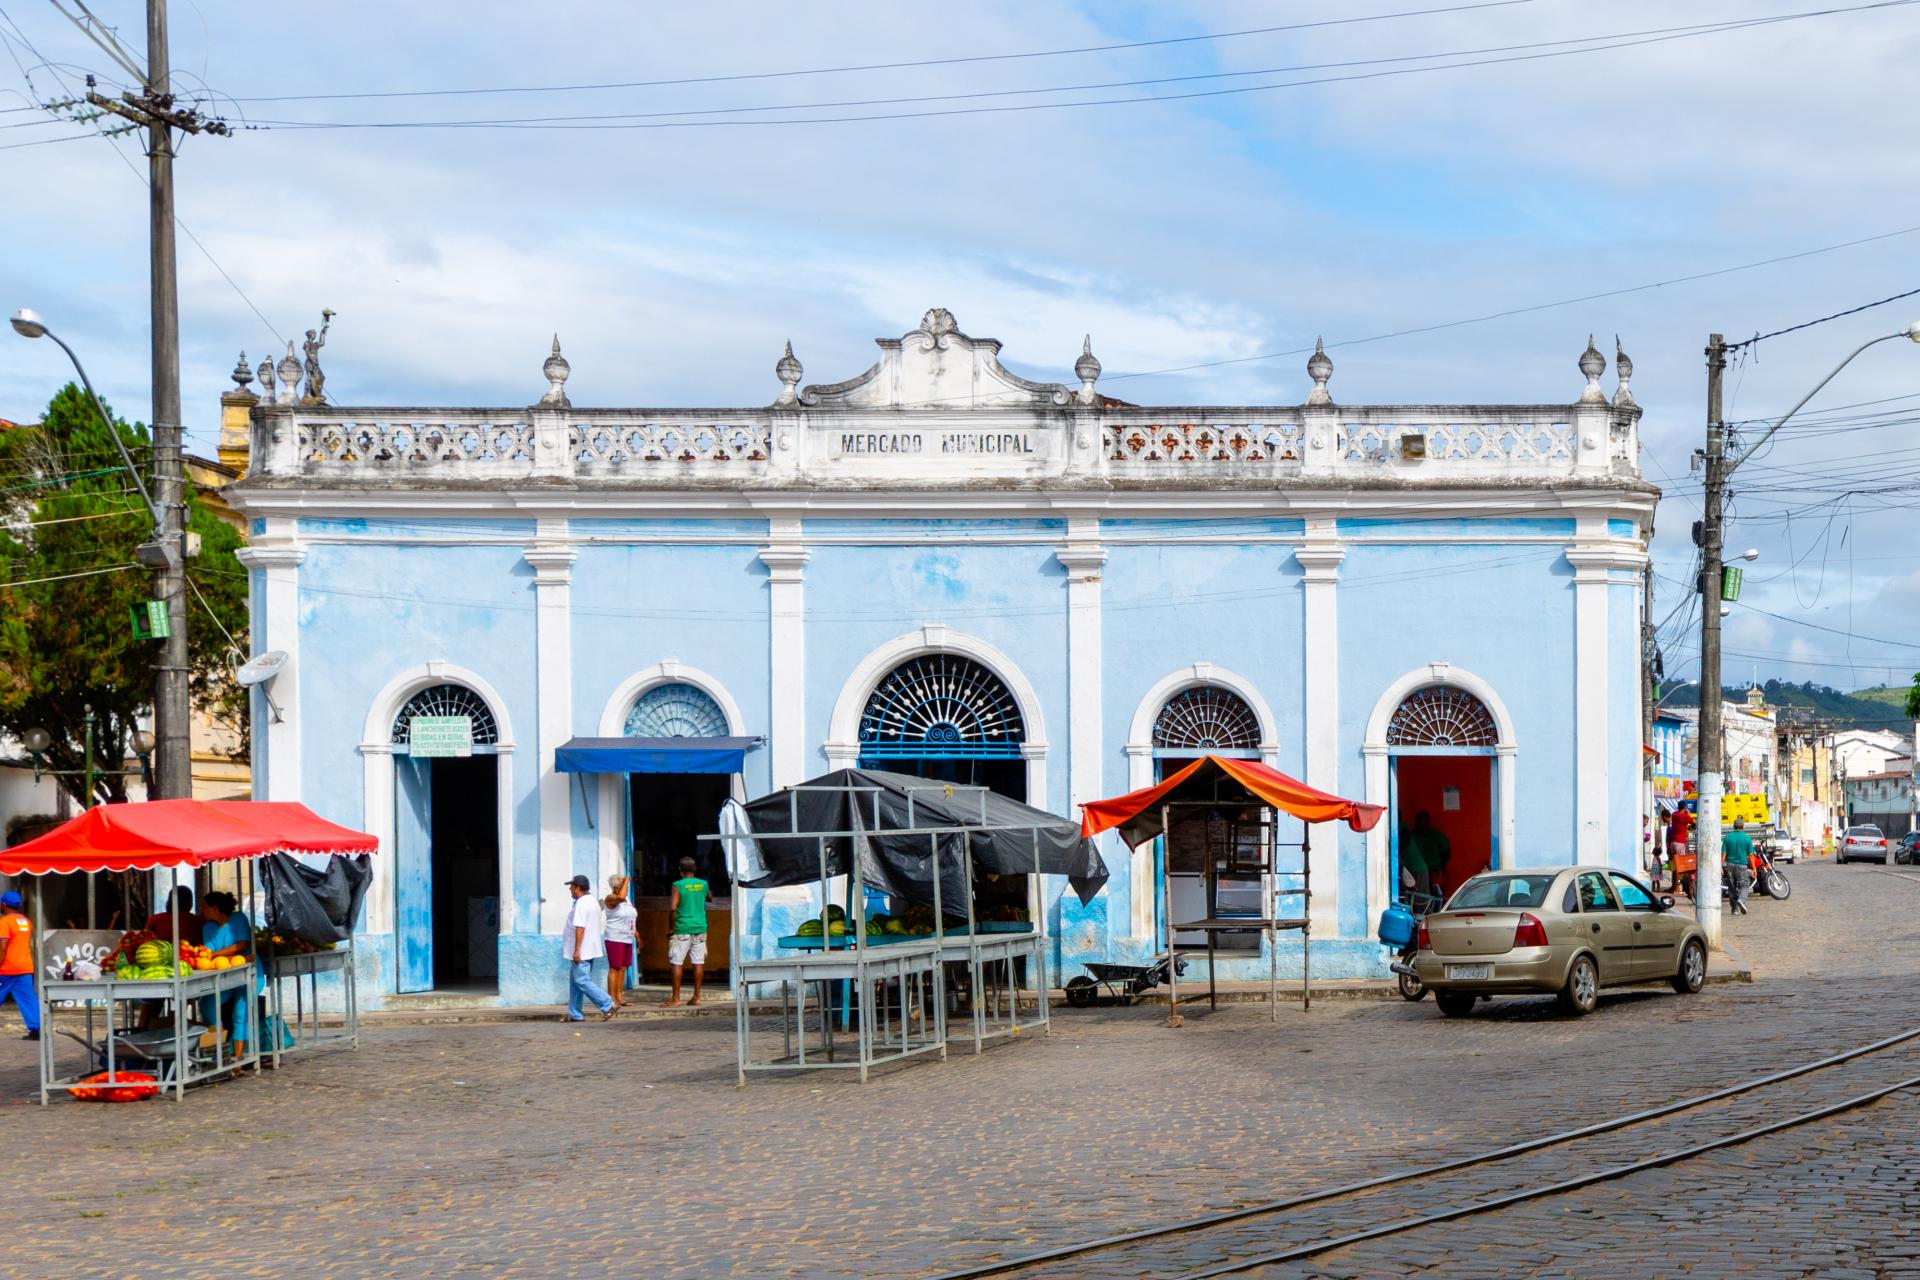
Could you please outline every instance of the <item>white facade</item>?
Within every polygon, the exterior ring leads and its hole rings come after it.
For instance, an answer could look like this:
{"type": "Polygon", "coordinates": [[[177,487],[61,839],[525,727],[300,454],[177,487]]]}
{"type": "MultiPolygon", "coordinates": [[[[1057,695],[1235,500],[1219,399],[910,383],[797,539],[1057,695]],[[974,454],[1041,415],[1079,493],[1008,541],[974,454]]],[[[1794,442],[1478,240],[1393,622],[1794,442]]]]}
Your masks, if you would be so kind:
{"type": "MultiPolygon", "coordinates": [[[[1077,386],[1025,380],[937,308],[848,381],[806,387],[791,349],[775,365],[779,394],[762,409],[574,409],[557,342],[540,402],[520,409],[354,408],[295,404],[286,392],[253,408],[253,472],[232,494],[250,519],[255,646],[292,655],[274,690],[282,720],[256,714],[256,795],[306,801],[404,851],[424,817],[417,766],[400,731],[414,698],[452,688],[488,725],[462,777],[485,799],[459,806],[460,840],[497,858],[500,999],[548,999],[561,980],[552,945],[564,877],[626,867],[644,791],[633,779],[556,773],[553,749],[573,735],[616,735],[660,688],[689,689],[717,727],[764,739],[731,787],[751,796],[848,764],[991,769],[997,784],[1054,813],[1146,783],[1192,744],[1169,738],[1169,714],[1206,705],[1232,725],[1234,748],[1334,792],[1399,809],[1427,808],[1493,865],[1570,861],[1638,865],[1641,584],[1655,493],[1637,474],[1639,413],[1623,379],[1611,398],[1599,386],[1607,362],[1589,345],[1576,400],[1553,405],[1337,406],[1324,353],[1308,363],[1312,387],[1301,405],[1140,407],[1102,397],[1089,343],[1073,365],[1077,386]],[[965,672],[1014,730],[990,743],[949,722],[929,728],[924,752],[877,726],[897,711],[903,670],[965,672]]],[[[1394,821],[1366,835],[1322,828],[1313,834],[1315,972],[1380,973],[1372,922],[1391,898],[1394,821]]],[[[1056,965],[1141,955],[1153,946],[1152,850],[1103,849],[1115,877],[1090,908],[1048,886],[1041,901],[1056,965]]],[[[422,923],[417,898],[388,858],[369,903],[366,992],[379,1001],[422,923]]],[[[772,939],[805,902],[754,900],[750,946],[772,939]]]]}

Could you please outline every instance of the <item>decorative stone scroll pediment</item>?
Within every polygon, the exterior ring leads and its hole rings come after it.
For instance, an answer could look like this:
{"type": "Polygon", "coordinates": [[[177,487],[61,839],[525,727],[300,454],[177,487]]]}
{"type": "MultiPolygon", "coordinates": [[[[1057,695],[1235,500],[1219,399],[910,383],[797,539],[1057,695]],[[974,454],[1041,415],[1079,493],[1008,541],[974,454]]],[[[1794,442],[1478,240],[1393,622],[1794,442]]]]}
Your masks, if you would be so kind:
{"type": "Polygon", "coordinates": [[[998,361],[999,341],[973,338],[960,331],[951,312],[937,307],[924,315],[919,326],[899,339],[877,339],[881,359],[858,377],[834,384],[806,386],[799,395],[803,405],[819,408],[966,410],[973,407],[1065,406],[1072,395],[1062,384],[1032,382],[1007,371],[998,361]]]}

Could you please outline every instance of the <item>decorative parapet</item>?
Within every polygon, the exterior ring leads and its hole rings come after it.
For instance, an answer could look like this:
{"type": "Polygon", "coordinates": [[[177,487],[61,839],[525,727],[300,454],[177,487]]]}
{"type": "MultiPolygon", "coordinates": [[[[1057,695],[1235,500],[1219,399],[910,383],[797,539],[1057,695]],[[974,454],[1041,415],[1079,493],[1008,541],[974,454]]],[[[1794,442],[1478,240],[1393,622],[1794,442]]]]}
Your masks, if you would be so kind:
{"type": "Polygon", "coordinates": [[[1318,348],[1306,366],[1313,385],[1304,404],[1273,407],[1139,407],[1097,393],[1101,368],[1087,339],[1073,368],[1079,389],[1021,378],[1000,365],[1000,343],[967,335],[938,307],[902,338],[879,340],[880,360],[845,383],[799,387],[803,371],[789,344],[774,367],[781,391],[765,408],[681,409],[575,409],[564,391],[572,370],[555,341],[540,370],[547,385],[540,402],[523,409],[356,408],[294,401],[282,379],[251,406],[253,480],[260,482],[442,483],[525,480],[630,484],[876,485],[1267,483],[1297,477],[1305,483],[1446,484],[1639,478],[1638,407],[1628,389],[1632,362],[1618,353],[1619,388],[1610,400],[1599,391],[1604,362],[1590,342],[1578,363],[1587,385],[1573,404],[1336,406],[1328,391],[1333,361],[1318,348]]]}

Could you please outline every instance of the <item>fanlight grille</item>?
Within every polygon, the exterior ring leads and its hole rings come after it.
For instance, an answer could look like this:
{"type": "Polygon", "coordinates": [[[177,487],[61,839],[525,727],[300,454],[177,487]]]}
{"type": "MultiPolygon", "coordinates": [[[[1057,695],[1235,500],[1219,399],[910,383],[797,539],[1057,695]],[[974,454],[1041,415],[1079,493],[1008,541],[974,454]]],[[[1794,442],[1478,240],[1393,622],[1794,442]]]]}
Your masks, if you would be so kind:
{"type": "Polygon", "coordinates": [[[1217,686],[1203,685],[1178,692],[1162,708],[1153,727],[1153,748],[1161,750],[1205,752],[1226,751],[1252,751],[1258,748],[1260,736],[1258,721],[1249,705],[1235,693],[1217,686]]]}
{"type": "Polygon", "coordinates": [[[976,662],[958,655],[930,654],[909,660],[889,673],[868,701],[858,730],[862,757],[874,758],[1016,758],[1025,736],[1023,719],[1008,688],[997,676],[976,662]]]}
{"type": "Polygon", "coordinates": [[[628,737],[660,738],[728,736],[728,726],[724,712],[710,695],[695,686],[683,683],[670,683],[654,687],[640,697],[626,718],[624,730],[628,737]]]}
{"type": "Polygon", "coordinates": [[[1388,746],[1419,747],[1494,747],[1498,740],[1498,731],[1491,714],[1479,699],[1457,687],[1437,685],[1423,688],[1408,696],[1394,712],[1387,729],[1388,746]]]}
{"type": "Polygon", "coordinates": [[[484,700],[474,691],[464,686],[448,683],[428,687],[413,695],[397,714],[392,730],[392,742],[396,745],[410,745],[411,720],[415,717],[466,716],[472,720],[472,741],[476,746],[497,744],[498,732],[494,717],[484,700]]]}

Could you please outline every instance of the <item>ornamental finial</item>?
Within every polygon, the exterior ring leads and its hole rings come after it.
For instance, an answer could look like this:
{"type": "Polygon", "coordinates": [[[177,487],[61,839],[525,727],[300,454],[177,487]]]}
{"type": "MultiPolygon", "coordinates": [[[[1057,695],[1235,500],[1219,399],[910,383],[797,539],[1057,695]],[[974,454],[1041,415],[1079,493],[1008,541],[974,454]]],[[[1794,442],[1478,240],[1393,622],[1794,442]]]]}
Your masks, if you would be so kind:
{"type": "Polygon", "coordinates": [[[1307,400],[1308,405],[1332,405],[1332,401],[1327,386],[1334,368],[1332,360],[1325,352],[1322,338],[1317,335],[1314,353],[1307,362],[1307,370],[1314,384],[1307,400]]]}
{"type": "Polygon", "coordinates": [[[1606,403],[1606,397],[1600,386],[1599,380],[1606,367],[1604,358],[1595,345],[1590,333],[1588,345],[1578,361],[1578,367],[1587,380],[1587,385],[1580,398],[1580,403],[1606,403]]]}
{"type": "Polygon", "coordinates": [[[1616,368],[1618,379],[1618,386],[1612,402],[1617,407],[1630,407],[1636,404],[1630,391],[1630,382],[1633,371],[1633,363],[1624,350],[1616,333],[1616,368]]]}
{"type": "Polygon", "coordinates": [[[1092,404],[1096,402],[1096,394],[1094,386],[1102,372],[1102,366],[1098,358],[1091,352],[1090,334],[1083,339],[1083,351],[1073,366],[1074,374],[1081,380],[1082,386],[1076,397],[1084,404],[1092,404]]]}
{"type": "Polygon", "coordinates": [[[249,393],[249,386],[255,377],[244,351],[240,351],[235,368],[230,375],[239,393],[249,393]]]}
{"type": "Polygon", "coordinates": [[[797,387],[803,376],[803,366],[794,354],[790,338],[786,343],[782,356],[778,359],[774,368],[777,377],[782,384],[780,393],[775,403],[779,405],[791,405],[798,402],[797,387]]]}
{"type": "Polygon", "coordinates": [[[293,340],[288,340],[286,346],[286,354],[278,364],[278,388],[277,403],[290,404],[294,402],[302,376],[303,368],[300,359],[295,355],[293,340]]]}
{"type": "Polygon", "coordinates": [[[550,354],[543,363],[542,372],[549,382],[549,388],[538,403],[567,408],[569,403],[563,387],[570,375],[570,365],[561,353],[561,347],[556,333],[553,337],[550,354]]]}

